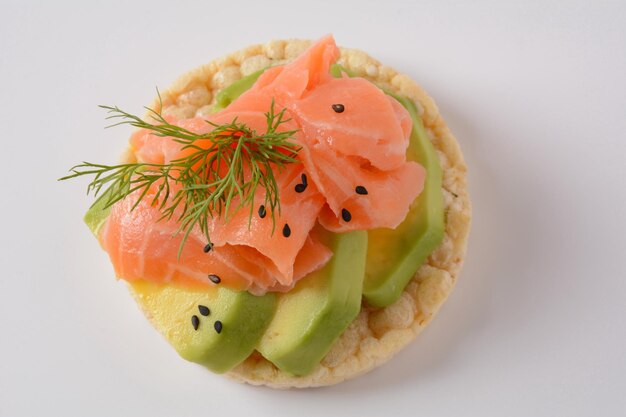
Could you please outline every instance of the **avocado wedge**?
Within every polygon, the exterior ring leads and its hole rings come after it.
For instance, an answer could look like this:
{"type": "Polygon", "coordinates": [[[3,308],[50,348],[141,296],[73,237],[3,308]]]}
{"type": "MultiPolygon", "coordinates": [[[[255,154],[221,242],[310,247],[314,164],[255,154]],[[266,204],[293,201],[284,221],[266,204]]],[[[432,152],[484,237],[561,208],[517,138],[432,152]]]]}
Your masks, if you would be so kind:
{"type": "MultiPolygon", "coordinates": [[[[218,93],[215,98],[216,102],[212,109],[213,113],[224,109],[250,88],[251,88],[260,76],[267,68],[265,68],[241,78],[225,88],[218,93]]],[[[333,77],[338,78],[344,73],[349,76],[353,76],[352,72],[337,64],[332,64],[330,68],[330,72],[333,77]]]]}
{"type": "Polygon", "coordinates": [[[325,243],[333,252],[333,256],[326,266],[299,281],[295,288],[287,293],[279,295],[277,313],[267,329],[257,348],[260,353],[284,372],[295,375],[304,375],[310,372],[324,357],[335,341],[359,313],[361,306],[361,298],[367,246],[367,234],[364,230],[342,234],[326,234],[325,243]]]}
{"type": "MultiPolygon", "coordinates": [[[[184,359],[201,364],[218,373],[226,372],[249,356],[263,335],[274,314],[276,307],[276,295],[269,293],[260,297],[254,296],[244,291],[236,291],[220,286],[208,289],[196,290],[152,283],[145,281],[134,281],[129,284],[129,289],[139,305],[155,327],[184,359]]],[[[85,216],[85,221],[96,238],[109,213],[110,209],[103,209],[104,203],[92,206],[85,216]]]]}
{"type": "Polygon", "coordinates": [[[438,157],[433,146],[429,140],[419,117],[414,103],[408,99],[385,91],[399,101],[409,112],[413,121],[413,128],[407,153],[407,159],[420,163],[426,170],[427,174],[423,190],[413,203],[405,220],[395,229],[376,229],[368,231],[369,241],[363,296],[371,305],[382,307],[390,305],[397,301],[405,287],[428,256],[442,241],[444,232],[443,199],[441,191],[442,181],[442,173],[438,157]]]}
{"type": "Polygon", "coordinates": [[[196,291],[142,281],[130,282],[130,288],[137,302],[156,328],[168,341],[184,359],[203,365],[216,373],[226,372],[249,356],[264,333],[274,313],[276,305],[276,296],[270,293],[258,298],[246,292],[237,292],[224,287],[196,291]]]}
{"type": "Polygon", "coordinates": [[[216,112],[225,108],[242,94],[253,86],[259,77],[266,69],[262,69],[246,76],[234,82],[219,92],[215,98],[216,102],[212,110],[216,112]]]}
{"type": "Polygon", "coordinates": [[[103,225],[108,217],[111,209],[110,207],[106,207],[106,198],[101,198],[94,203],[87,212],[84,217],[84,221],[94,236],[98,239],[99,230],[103,225]]]}

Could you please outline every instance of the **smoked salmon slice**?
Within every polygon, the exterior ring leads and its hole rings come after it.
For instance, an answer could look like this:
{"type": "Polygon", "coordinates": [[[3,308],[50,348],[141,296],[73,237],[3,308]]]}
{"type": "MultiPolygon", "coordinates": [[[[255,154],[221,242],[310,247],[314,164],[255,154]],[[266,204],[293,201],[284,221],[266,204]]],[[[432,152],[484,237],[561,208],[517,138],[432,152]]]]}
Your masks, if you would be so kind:
{"type": "MultiPolygon", "coordinates": [[[[280,127],[285,130],[298,130],[293,139],[301,148],[297,161],[274,173],[279,186],[280,208],[273,223],[269,215],[260,215],[265,196],[262,188],[255,193],[253,216],[248,206],[209,221],[209,234],[213,243],[212,249],[205,254],[206,239],[198,229],[191,233],[178,259],[178,251],[182,236],[175,234],[179,227],[176,218],[158,221],[162,213],[150,204],[151,198],[145,198],[131,211],[137,197],[132,195],[114,205],[100,236],[101,243],[110,256],[118,277],[128,280],[142,279],[185,286],[213,285],[208,274],[218,275],[224,285],[258,294],[270,291],[289,291],[300,278],[324,265],[333,254],[316,237],[313,231],[317,223],[336,233],[385,227],[394,228],[404,219],[412,202],[422,190],[426,173],[421,165],[405,160],[412,124],[408,112],[395,100],[365,79],[355,78],[333,78],[328,70],[340,54],[332,37],[327,35],[290,64],[266,70],[253,86],[225,109],[207,118],[215,124],[231,123],[234,118],[261,133],[267,128],[265,114],[273,103],[278,112],[284,108],[289,121],[280,127]]],[[[181,145],[168,137],[162,137],[140,130],[131,136],[131,146],[139,162],[163,164],[185,155],[181,145]]],[[[167,120],[196,133],[209,132],[213,128],[205,119],[167,120]]]]}
{"type": "MultiPolygon", "coordinates": [[[[225,286],[258,294],[268,291],[286,291],[292,288],[296,281],[325,264],[333,254],[310,233],[323,204],[322,195],[313,189],[306,198],[287,198],[281,202],[281,213],[276,215],[275,225],[269,215],[262,218],[257,212],[250,221],[248,208],[237,210],[229,219],[213,218],[210,222],[209,227],[213,248],[205,254],[206,238],[199,230],[194,230],[188,238],[179,258],[178,251],[183,236],[176,233],[179,227],[176,216],[169,220],[161,219],[161,211],[151,203],[155,193],[154,189],[131,210],[138,196],[132,195],[114,205],[108,218],[100,233],[100,242],[109,255],[117,276],[130,281],[139,279],[185,286],[212,285],[208,274],[219,276],[225,286]],[[288,236],[284,231],[286,225],[289,229],[288,236]]],[[[285,196],[296,192],[295,187],[301,180],[303,169],[302,164],[292,164],[281,178],[280,193],[285,196]]],[[[264,202],[259,193],[255,199],[257,208],[264,202]]]]}

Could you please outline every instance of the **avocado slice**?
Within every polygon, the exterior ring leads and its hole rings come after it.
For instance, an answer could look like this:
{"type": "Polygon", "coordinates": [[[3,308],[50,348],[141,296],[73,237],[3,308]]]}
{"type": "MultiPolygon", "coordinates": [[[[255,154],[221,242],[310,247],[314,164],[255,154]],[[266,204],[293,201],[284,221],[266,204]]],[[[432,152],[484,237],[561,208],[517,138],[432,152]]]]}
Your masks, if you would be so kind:
{"type": "Polygon", "coordinates": [[[428,256],[442,241],[444,232],[443,199],[441,191],[442,181],[442,172],[435,149],[427,137],[414,103],[406,98],[384,91],[397,99],[409,112],[413,121],[413,128],[407,153],[407,159],[421,164],[427,172],[423,191],[412,204],[405,220],[395,229],[376,229],[368,231],[369,241],[363,295],[371,305],[382,307],[390,305],[397,301],[405,287],[428,256]]]}
{"type": "MultiPolygon", "coordinates": [[[[223,89],[215,96],[216,102],[212,109],[213,113],[224,109],[241,95],[254,85],[254,84],[260,76],[267,68],[265,68],[241,78],[223,89]]],[[[353,73],[340,65],[336,64],[332,64],[330,68],[330,72],[332,76],[338,78],[342,76],[342,72],[351,77],[355,75],[353,73]]]]}
{"type": "Polygon", "coordinates": [[[108,217],[111,209],[111,207],[106,207],[106,198],[104,195],[103,198],[98,199],[89,209],[85,215],[83,219],[86,224],[97,239],[100,229],[108,217]]]}
{"type": "MultiPolygon", "coordinates": [[[[383,88],[386,94],[393,97],[405,107],[411,116],[413,122],[413,126],[407,151],[407,159],[421,164],[427,172],[423,191],[412,204],[405,220],[395,229],[380,228],[368,231],[369,239],[363,295],[369,304],[379,307],[389,306],[398,300],[407,284],[432,251],[442,242],[444,233],[443,200],[441,191],[442,181],[442,172],[436,152],[426,133],[414,102],[383,88]]],[[[335,63],[331,68],[331,74],[335,77],[340,77],[342,73],[352,77],[353,73],[335,63]]]]}
{"type": "Polygon", "coordinates": [[[234,291],[224,287],[218,286],[209,290],[191,290],[144,281],[130,282],[130,289],[137,302],[147,315],[156,328],[168,341],[184,359],[203,365],[216,373],[227,372],[250,355],[264,333],[275,311],[276,305],[276,295],[269,293],[260,297],[254,296],[247,292],[234,291]]]}
{"type": "Polygon", "coordinates": [[[322,240],[333,250],[333,257],[324,267],[299,281],[295,288],[287,293],[279,295],[277,312],[260,342],[257,349],[262,355],[283,371],[295,375],[304,375],[312,371],[330,349],[332,345],[359,313],[361,306],[361,300],[367,245],[367,231],[357,231],[343,234],[326,233],[322,240]]]}
{"type": "Polygon", "coordinates": [[[212,110],[216,112],[225,108],[247,90],[252,87],[259,77],[267,68],[265,68],[248,75],[234,82],[219,92],[215,98],[216,102],[212,110]]]}
{"type": "MultiPolygon", "coordinates": [[[[226,372],[249,356],[263,335],[275,312],[277,299],[272,292],[258,298],[245,291],[235,291],[222,286],[206,289],[189,289],[143,281],[129,282],[129,289],[141,308],[150,319],[155,327],[184,359],[201,364],[218,373],[226,372]]],[[[101,204],[97,203],[89,209],[84,220],[97,238],[100,229],[108,216],[110,208],[103,209],[105,200],[101,204]]]]}
{"type": "Polygon", "coordinates": [[[329,71],[332,76],[336,78],[341,78],[344,73],[349,77],[353,77],[355,76],[354,72],[351,71],[339,64],[334,63],[336,64],[331,64],[329,71]]]}

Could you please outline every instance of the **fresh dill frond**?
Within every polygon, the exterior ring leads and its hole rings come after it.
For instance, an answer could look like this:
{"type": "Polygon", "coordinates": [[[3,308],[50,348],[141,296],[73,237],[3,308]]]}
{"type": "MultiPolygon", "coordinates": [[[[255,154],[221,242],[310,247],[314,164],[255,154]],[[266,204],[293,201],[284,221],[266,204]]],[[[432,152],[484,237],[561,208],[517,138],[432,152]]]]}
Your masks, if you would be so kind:
{"type": "Polygon", "coordinates": [[[267,124],[264,132],[258,132],[235,118],[230,123],[218,124],[206,121],[213,128],[210,132],[199,134],[170,123],[157,111],[148,108],[153,124],[115,107],[103,106],[110,114],[107,118],[117,121],[108,127],[126,124],[151,131],[155,136],[168,137],[182,145],[181,150],[182,156],[165,164],[133,163],[106,165],[84,162],[71,168],[71,174],[60,178],[61,181],[84,176],[94,176],[87,188],[87,194],[93,193],[96,199],[93,205],[103,202],[106,208],[136,192],[137,198],[132,210],[152,191],[150,204],[159,208],[162,220],[175,218],[179,224],[178,233],[184,233],[178,253],[179,257],[190,233],[198,226],[210,245],[209,222],[211,218],[223,216],[227,220],[230,214],[241,208],[250,207],[250,221],[254,212],[254,198],[259,187],[265,190],[264,206],[268,208],[274,225],[276,212],[280,213],[279,189],[275,175],[287,164],[295,162],[299,146],[291,141],[297,130],[279,131],[279,127],[291,119],[285,119],[285,108],[276,114],[273,99],[270,108],[265,114],[267,124]]]}

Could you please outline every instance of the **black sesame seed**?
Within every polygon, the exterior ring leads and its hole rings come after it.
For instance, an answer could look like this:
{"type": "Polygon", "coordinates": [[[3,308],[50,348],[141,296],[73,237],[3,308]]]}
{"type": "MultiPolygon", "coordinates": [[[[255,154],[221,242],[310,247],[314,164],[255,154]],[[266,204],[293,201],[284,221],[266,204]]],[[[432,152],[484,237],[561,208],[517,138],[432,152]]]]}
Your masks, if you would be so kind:
{"type": "Polygon", "coordinates": [[[344,112],[345,108],[343,104],[332,104],[332,108],[336,113],[340,113],[344,112]]]}
{"type": "Polygon", "coordinates": [[[223,326],[222,322],[218,320],[214,324],[214,328],[215,330],[218,334],[221,333],[223,326]]]}
{"type": "Polygon", "coordinates": [[[193,315],[191,319],[192,324],[195,330],[197,331],[199,327],[200,322],[198,317],[195,315],[193,315]]]}
{"type": "Polygon", "coordinates": [[[342,219],[346,222],[350,222],[352,218],[351,214],[348,210],[344,208],[341,213],[342,217],[342,219]]]}
{"type": "Polygon", "coordinates": [[[221,282],[221,278],[217,275],[213,274],[209,274],[208,277],[214,284],[219,284],[221,282]]]}
{"type": "Polygon", "coordinates": [[[262,205],[259,207],[258,214],[260,218],[264,218],[266,215],[266,210],[264,205],[262,205]]]}
{"type": "Polygon", "coordinates": [[[298,193],[300,193],[304,192],[307,186],[306,184],[297,184],[295,187],[295,191],[298,193]]]}
{"type": "Polygon", "coordinates": [[[282,233],[284,237],[288,238],[291,234],[291,230],[288,224],[285,224],[282,230],[282,233]]]}
{"type": "Polygon", "coordinates": [[[307,178],[306,174],[302,173],[304,174],[301,174],[301,178],[302,184],[306,186],[307,184],[308,186],[307,178]]]}
{"type": "Polygon", "coordinates": [[[207,307],[203,305],[198,305],[198,309],[201,315],[206,316],[208,316],[210,313],[210,309],[207,307]]]}
{"type": "Polygon", "coordinates": [[[367,195],[368,193],[367,189],[365,187],[361,186],[357,186],[355,189],[356,193],[360,195],[367,195]]]}
{"type": "Polygon", "coordinates": [[[208,253],[213,247],[214,246],[210,243],[208,243],[203,249],[204,253],[208,253]]]}

